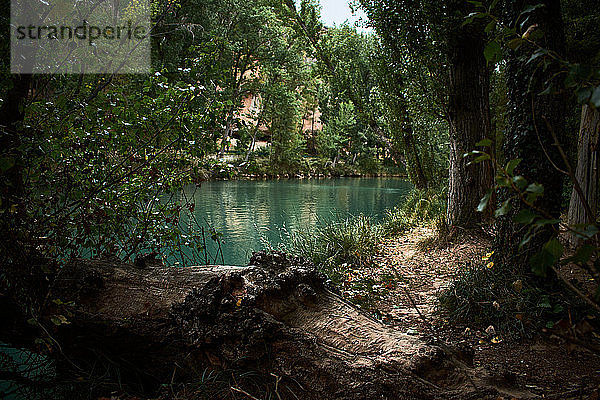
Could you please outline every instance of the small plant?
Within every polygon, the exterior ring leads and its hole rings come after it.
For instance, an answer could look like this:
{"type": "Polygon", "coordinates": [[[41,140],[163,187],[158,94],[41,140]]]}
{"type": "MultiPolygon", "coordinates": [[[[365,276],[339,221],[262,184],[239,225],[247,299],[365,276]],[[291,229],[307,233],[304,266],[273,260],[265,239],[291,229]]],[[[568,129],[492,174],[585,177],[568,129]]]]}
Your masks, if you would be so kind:
{"type": "Polygon", "coordinates": [[[401,234],[408,230],[420,225],[434,224],[438,226],[438,221],[443,220],[446,208],[446,188],[441,189],[413,190],[406,198],[402,206],[387,211],[381,223],[382,228],[386,236],[393,236],[401,234]]]}
{"type": "Polygon", "coordinates": [[[363,215],[355,217],[348,217],[328,223],[320,224],[314,230],[302,229],[289,235],[289,252],[306,258],[312,261],[331,277],[334,282],[339,283],[342,275],[338,270],[340,266],[345,265],[343,269],[354,268],[361,268],[371,264],[373,256],[377,253],[383,236],[383,231],[380,225],[363,215]]]}

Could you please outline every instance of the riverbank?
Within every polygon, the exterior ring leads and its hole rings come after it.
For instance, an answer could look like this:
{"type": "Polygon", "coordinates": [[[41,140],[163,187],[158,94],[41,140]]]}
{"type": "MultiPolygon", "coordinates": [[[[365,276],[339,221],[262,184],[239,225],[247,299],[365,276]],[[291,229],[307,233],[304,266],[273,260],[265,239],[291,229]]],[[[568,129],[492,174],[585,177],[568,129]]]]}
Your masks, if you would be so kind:
{"type": "Polygon", "coordinates": [[[194,182],[209,180],[236,179],[313,179],[337,177],[392,177],[407,178],[406,171],[387,160],[372,160],[368,163],[358,163],[350,164],[340,161],[334,164],[329,161],[316,157],[301,157],[298,162],[288,165],[276,165],[271,162],[268,157],[252,157],[248,160],[236,155],[228,155],[221,159],[207,159],[194,161],[190,170],[190,179],[194,182]]]}
{"type": "MultiPolygon", "coordinates": [[[[445,343],[449,348],[460,349],[458,356],[463,360],[472,360],[473,371],[470,377],[465,379],[465,385],[493,385],[508,398],[525,399],[534,398],[557,399],[598,399],[600,395],[600,356],[575,343],[572,338],[559,336],[559,331],[545,329],[533,338],[521,339],[503,334],[498,327],[491,325],[486,328],[475,323],[458,323],[439,312],[438,293],[452,287],[452,283],[464,270],[483,264],[491,246],[490,238],[474,237],[464,238],[459,242],[441,245],[433,228],[420,226],[397,237],[384,241],[372,267],[360,270],[361,277],[369,277],[375,282],[377,295],[371,303],[370,310],[391,326],[403,332],[428,340],[445,343]]],[[[585,333],[593,342],[595,332],[589,331],[585,333]]],[[[346,298],[352,299],[355,294],[346,292],[346,298]]],[[[579,331],[579,338],[584,339],[579,331]]]]}

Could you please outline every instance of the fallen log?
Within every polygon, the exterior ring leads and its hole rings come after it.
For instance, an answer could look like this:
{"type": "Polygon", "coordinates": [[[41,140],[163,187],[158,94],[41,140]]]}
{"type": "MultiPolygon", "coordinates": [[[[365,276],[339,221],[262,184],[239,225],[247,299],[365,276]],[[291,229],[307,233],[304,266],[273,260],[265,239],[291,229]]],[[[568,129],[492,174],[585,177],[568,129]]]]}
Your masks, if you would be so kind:
{"type": "MultiPolygon", "coordinates": [[[[64,356],[86,371],[95,371],[96,375],[110,376],[146,395],[183,396],[198,398],[263,398],[251,391],[263,384],[274,399],[421,399],[448,398],[464,379],[442,350],[414,336],[406,335],[371,318],[338,296],[314,266],[300,259],[276,252],[269,254],[262,252],[254,254],[248,267],[199,267],[179,268],[157,267],[137,268],[133,265],[106,261],[77,261],[64,268],[55,281],[51,297],[61,301],[49,314],[60,314],[65,307],[70,307],[68,323],[60,325],[54,334],[64,356]],[[202,395],[213,371],[252,371],[263,380],[249,384],[228,380],[228,394],[202,395]]],[[[467,398],[463,389],[461,398],[467,398]]]]}

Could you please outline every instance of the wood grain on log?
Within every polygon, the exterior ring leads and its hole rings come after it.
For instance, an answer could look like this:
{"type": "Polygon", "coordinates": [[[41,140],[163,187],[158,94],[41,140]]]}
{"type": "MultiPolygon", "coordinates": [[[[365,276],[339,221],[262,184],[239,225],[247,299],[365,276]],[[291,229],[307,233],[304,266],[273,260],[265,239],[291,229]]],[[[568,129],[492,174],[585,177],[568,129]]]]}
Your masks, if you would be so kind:
{"type": "Polygon", "coordinates": [[[160,383],[188,382],[195,378],[192,372],[210,368],[260,371],[286,383],[289,390],[277,394],[280,398],[327,399],[413,399],[448,398],[442,389],[423,378],[432,375],[447,375],[452,367],[439,348],[425,343],[417,337],[404,334],[371,318],[333,292],[323,275],[307,262],[278,253],[267,254],[262,252],[254,254],[248,267],[135,268],[131,265],[102,261],[79,261],[66,268],[55,283],[53,295],[76,304],[71,323],[60,327],[57,334],[66,355],[79,362],[88,359],[90,369],[101,360],[115,364],[120,381],[138,384],[138,390],[146,393],[155,392],[160,383]]]}

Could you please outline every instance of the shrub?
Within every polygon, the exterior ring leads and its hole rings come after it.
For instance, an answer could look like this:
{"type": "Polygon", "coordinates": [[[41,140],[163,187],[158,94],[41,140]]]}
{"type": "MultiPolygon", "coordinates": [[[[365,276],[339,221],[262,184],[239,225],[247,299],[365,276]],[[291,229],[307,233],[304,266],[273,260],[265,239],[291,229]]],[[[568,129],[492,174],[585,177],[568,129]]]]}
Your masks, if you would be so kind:
{"type": "Polygon", "coordinates": [[[363,215],[355,217],[348,217],[328,223],[318,224],[316,228],[310,229],[301,229],[289,235],[288,252],[309,259],[327,273],[334,282],[338,283],[342,273],[340,268],[344,270],[353,268],[357,269],[371,264],[373,256],[377,253],[383,236],[383,230],[379,224],[373,223],[371,219],[363,215]]]}
{"type": "Polygon", "coordinates": [[[484,329],[491,324],[502,333],[520,337],[527,336],[544,327],[551,327],[563,317],[566,310],[576,305],[572,300],[551,292],[545,288],[536,286],[526,277],[517,275],[511,270],[501,265],[496,264],[484,258],[482,264],[473,265],[460,271],[448,288],[444,289],[438,293],[437,311],[453,322],[466,323],[484,329]]]}

